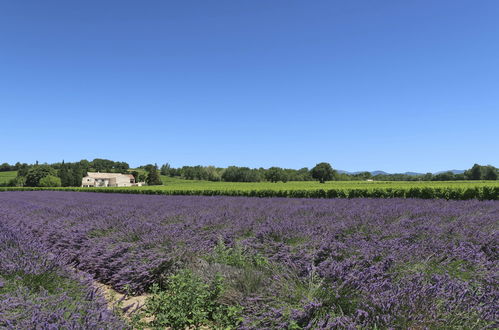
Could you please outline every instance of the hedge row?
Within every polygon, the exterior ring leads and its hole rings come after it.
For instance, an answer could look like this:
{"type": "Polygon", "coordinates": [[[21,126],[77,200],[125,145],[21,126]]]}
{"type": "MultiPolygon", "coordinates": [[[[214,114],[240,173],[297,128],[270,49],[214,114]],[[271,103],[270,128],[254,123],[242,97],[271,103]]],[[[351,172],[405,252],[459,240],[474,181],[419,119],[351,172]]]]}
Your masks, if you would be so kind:
{"type": "Polygon", "coordinates": [[[46,190],[80,191],[89,192],[118,193],[145,194],[168,195],[196,195],[215,196],[219,195],[230,196],[265,197],[313,198],[410,198],[460,200],[474,199],[483,200],[499,200],[499,187],[486,187],[475,187],[463,188],[457,187],[435,188],[429,187],[419,188],[415,187],[402,189],[398,188],[353,189],[338,189],[296,190],[172,190],[148,188],[140,189],[112,188],[84,188],[76,187],[54,188],[24,187],[0,187],[0,191],[23,191],[46,190]]]}

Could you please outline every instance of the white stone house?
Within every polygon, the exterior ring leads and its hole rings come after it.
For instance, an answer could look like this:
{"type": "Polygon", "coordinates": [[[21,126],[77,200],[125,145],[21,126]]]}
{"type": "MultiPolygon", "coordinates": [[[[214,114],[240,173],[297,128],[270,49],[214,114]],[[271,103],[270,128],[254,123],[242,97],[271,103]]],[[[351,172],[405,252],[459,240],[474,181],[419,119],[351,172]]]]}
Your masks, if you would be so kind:
{"type": "Polygon", "coordinates": [[[82,178],[82,187],[121,187],[138,186],[142,186],[143,182],[136,183],[133,174],[110,173],[88,172],[86,176],[82,178]]]}

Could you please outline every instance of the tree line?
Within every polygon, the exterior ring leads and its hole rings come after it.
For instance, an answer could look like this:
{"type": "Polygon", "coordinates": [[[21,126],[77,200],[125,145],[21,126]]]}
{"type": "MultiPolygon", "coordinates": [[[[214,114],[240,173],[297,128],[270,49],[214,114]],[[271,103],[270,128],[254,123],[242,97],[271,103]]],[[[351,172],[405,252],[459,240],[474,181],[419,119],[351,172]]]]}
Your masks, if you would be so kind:
{"type": "Polygon", "coordinates": [[[484,165],[474,164],[473,167],[461,173],[454,173],[451,171],[444,172],[436,174],[428,173],[420,175],[394,174],[382,174],[372,177],[380,181],[449,181],[472,180],[497,180],[499,177],[499,169],[490,165],[482,166],[484,165]]]}
{"type": "Polygon", "coordinates": [[[225,181],[230,182],[256,182],[265,181],[276,182],[280,181],[284,182],[291,181],[308,181],[313,180],[309,168],[303,168],[298,170],[292,169],[288,169],[277,167],[272,167],[268,169],[231,166],[224,168],[212,166],[184,166],[180,168],[172,168],[169,164],[165,164],[160,167],[161,175],[181,178],[189,180],[225,181]]]}
{"type": "Polygon", "coordinates": [[[329,163],[319,163],[313,168],[289,169],[277,167],[266,168],[255,168],[231,166],[225,168],[210,166],[185,166],[178,168],[173,168],[168,163],[160,166],[160,171],[161,175],[180,178],[188,180],[225,181],[230,182],[254,182],[267,181],[272,182],[303,181],[310,181],[317,180],[321,182],[330,181],[363,181],[367,180],[386,181],[436,181],[481,180],[497,180],[499,176],[499,171],[496,167],[489,165],[484,166],[476,164],[471,168],[462,173],[456,174],[450,171],[436,174],[428,173],[419,175],[397,174],[384,174],[372,175],[369,171],[352,174],[348,173],[341,173],[333,169],[329,163]]]}
{"type": "Polygon", "coordinates": [[[263,168],[255,168],[232,166],[226,168],[211,166],[185,166],[178,168],[172,167],[167,163],[158,168],[157,164],[150,164],[141,166],[136,169],[130,169],[128,163],[102,159],[95,159],[91,161],[83,160],[77,162],[69,163],[37,164],[16,163],[14,166],[7,163],[0,164],[0,171],[17,171],[17,177],[3,185],[12,186],[49,187],[60,186],[65,187],[80,186],[83,178],[87,172],[107,172],[132,174],[137,182],[145,182],[149,185],[162,185],[161,175],[190,180],[198,180],[236,182],[258,182],[265,181],[270,182],[311,181],[316,180],[322,183],[329,181],[356,181],[365,180],[388,181],[439,181],[462,180],[497,180],[499,176],[499,169],[490,165],[485,166],[477,164],[463,173],[455,174],[449,171],[437,174],[428,173],[421,175],[393,174],[381,174],[373,176],[370,172],[362,172],[354,174],[341,173],[334,169],[329,163],[323,162],[318,164],[312,168],[290,169],[277,167],[263,168]]]}

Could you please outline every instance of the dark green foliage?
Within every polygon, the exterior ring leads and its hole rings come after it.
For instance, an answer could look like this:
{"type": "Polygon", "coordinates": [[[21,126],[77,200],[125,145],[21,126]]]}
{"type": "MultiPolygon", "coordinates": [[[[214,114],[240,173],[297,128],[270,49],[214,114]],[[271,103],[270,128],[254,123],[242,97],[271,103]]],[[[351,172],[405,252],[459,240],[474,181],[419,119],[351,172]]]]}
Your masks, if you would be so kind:
{"type": "Polygon", "coordinates": [[[27,186],[34,187],[38,187],[41,179],[49,175],[54,176],[58,175],[57,174],[55,169],[47,165],[36,165],[29,169],[26,175],[26,179],[25,184],[27,186]]]}
{"type": "Polygon", "coordinates": [[[298,170],[289,169],[285,169],[286,172],[290,181],[312,181],[311,173],[310,173],[309,169],[305,167],[298,170]]]}
{"type": "Polygon", "coordinates": [[[162,183],[161,178],[160,178],[158,169],[156,165],[153,166],[148,168],[148,172],[146,182],[149,185],[162,185],[162,183]]]}
{"type": "Polygon", "coordinates": [[[199,165],[195,166],[185,166],[180,169],[181,176],[188,180],[198,180],[217,181],[221,181],[222,173],[223,169],[212,166],[202,166],[199,165]]]}
{"type": "Polygon", "coordinates": [[[482,178],[484,180],[497,180],[498,178],[498,169],[494,167],[489,165],[490,166],[486,166],[483,171],[482,178]]]}
{"type": "Polygon", "coordinates": [[[311,174],[314,179],[319,180],[322,184],[326,181],[332,180],[334,176],[334,171],[332,167],[329,163],[323,162],[318,164],[311,170],[311,174]]]}
{"type": "Polygon", "coordinates": [[[25,184],[25,178],[23,177],[16,177],[16,178],[9,180],[5,185],[5,183],[0,186],[15,187],[23,187],[25,184]]]}
{"type": "Polygon", "coordinates": [[[88,171],[98,171],[124,173],[128,173],[128,164],[124,162],[115,162],[110,160],[100,159],[95,159],[91,162],[84,160],[73,163],[66,163],[63,161],[60,163],[38,165],[38,162],[34,165],[16,163],[13,167],[17,169],[17,180],[8,184],[12,186],[22,186],[24,185],[34,187],[38,186],[40,179],[48,175],[56,176],[60,179],[62,187],[81,187],[83,175],[84,177],[88,171]]]}
{"type": "MultiPolygon", "coordinates": [[[[404,174],[400,173],[390,174],[378,174],[374,176],[369,172],[361,172],[353,174],[345,173],[339,173],[325,163],[321,163],[309,171],[307,167],[298,170],[273,167],[268,169],[231,166],[227,168],[223,168],[212,166],[184,166],[180,168],[173,168],[167,163],[161,166],[160,174],[172,177],[181,177],[187,180],[222,181],[229,182],[258,182],[265,180],[272,182],[303,181],[311,181],[315,179],[322,183],[329,180],[342,181],[363,181],[367,180],[380,181],[446,181],[469,180],[497,180],[499,176],[499,170],[495,167],[490,165],[484,166],[476,164],[464,173],[455,174],[450,171],[434,174],[430,173],[422,174],[404,174]]],[[[49,165],[58,171],[62,186],[80,186],[82,177],[89,171],[96,171],[120,173],[130,173],[128,164],[124,162],[119,162],[103,159],[95,159],[91,161],[83,160],[75,163],[56,163],[49,165]]],[[[14,165],[4,163],[0,165],[0,171],[10,169],[18,170],[18,177],[25,177],[27,173],[34,165],[22,164],[18,162],[14,165]]],[[[136,182],[146,182],[146,175],[140,172],[133,171],[136,182]]],[[[153,168],[159,169],[155,163],[138,167],[148,172],[153,168]]],[[[21,186],[25,179],[10,183],[4,182],[3,186],[21,186]]]]}
{"type": "Polygon", "coordinates": [[[72,185],[73,181],[71,174],[67,165],[63,162],[60,169],[59,170],[59,177],[61,182],[61,186],[65,187],[70,186],[72,185]]]}
{"type": "MultiPolygon", "coordinates": [[[[169,167],[169,163],[162,166],[161,174],[171,176],[169,177],[180,176],[187,180],[225,181],[226,182],[258,182],[264,179],[273,182],[283,181],[281,182],[294,181],[311,181],[312,178],[308,169],[304,168],[298,170],[292,169],[284,169],[277,167],[272,167],[268,169],[261,168],[257,169],[251,169],[247,167],[241,167],[231,166],[226,169],[212,166],[185,166],[176,169],[169,167]]],[[[148,165],[141,168],[147,168],[148,165]]]]}
{"type": "Polygon", "coordinates": [[[474,164],[472,168],[470,169],[468,174],[468,178],[472,180],[480,180],[482,175],[481,172],[482,174],[481,166],[477,164],[474,164]]]}
{"type": "Polygon", "coordinates": [[[281,168],[277,167],[271,167],[266,171],[264,175],[266,180],[272,182],[279,182],[277,181],[287,182],[288,180],[288,176],[286,172],[281,168]]]}
{"type": "Polygon", "coordinates": [[[440,173],[433,176],[432,180],[435,181],[448,181],[455,180],[455,175],[451,171],[447,171],[447,172],[440,173]]]}
{"type": "Polygon", "coordinates": [[[366,180],[371,178],[372,176],[370,172],[364,171],[365,172],[356,173],[358,174],[353,174],[352,177],[359,180],[366,180]]]}
{"type": "Polygon", "coordinates": [[[17,171],[21,169],[22,168],[27,166],[27,164],[22,164],[19,162],[18,162],[14,165],[10,165],[10,164],[5,162],[5,163],[0,164],[0,172],[13,171],[17,171]]]}
{"type": "Polygon", "coordinates": [[[139,173],[138,176],[138,181],[135,182],[145,182],[147,178],[147,174],[141,173],[139,173]]]}
{"type": "Polygon", "coordinates": [[[125,162],[116,162],[111,160],[103,159],[94,159],[93,161],[89,163],[89,167],[93,168],[95,171],[102,172],[125,172],[129,169],[129,165],[125,162]]]}
{"type": "Polygon", "coordinates": [[[52,175],[48,175],[39,180],[39,186],[42,187],[60,187],[61,185],[61,179],[58,177],[52,175]]]}
{"type": "Polygon", "coordinates": [[[372,177],[377,181],[447,181],[470,180],[497,180],[499,175],[496,167],[490,165],[484,166],[475,163],[472,168],[467,170],[463,173],[459,173],[455,174],[451,171],[444,172],[436,174],[428,173],[421,175],[393,174],[382,174],[372,177]]]}
{"type": "Polygon", "coordinates": [[[170,175],[170,171],[171,167],[169,163],[168,163],[161,165],[160,171],[161,175],[168,175],[168,176],[170,175]]]}
{"type": "Polygon", "coordinates": [[[470,180],[497,180],[499,175],[499,169],[491,165],[483,166],[478,164],[474,164],[472,168],[464,172],[464,177],[470,180]]]}
{"type": "Polygon", "coordinates": [[[431,181],[433,177],[433,174],[431,173],[427,173],[421,178],[423,182],[424,181],[431,181]]]}
{"type": "Polygon", "coordinates": [[[26,177],[27,174],[30,167],[29,165],[24,163],[25,164],[20,165],[18,169],[18,174],[17,172],[18,177],[26,177]]]}
{"type": "Polygon", "coordinates": [[[81,186],[83,176],[86,174],[87,170],[79,163],[65,163],[63,161],[59,169],[59,177],[61,181],[61,186],[68,187],[72,186],[77,187],[81,186]]]}
{"type": "Polygon", "coordinates": [[[223,181],[230,182],[257,182],[262,181],[258,170],[247,168],[249,167],[242,167],[230,166],[226,169],[225,169],[221,177],[223,181]]]}
{"type": "Polygon", "coordinates": [[[76,187],[81,186],[83,177],[86,173],[86,172],[77,162],[76,164],[72,166],[71,173],[72,183],[71,185],[76,187]]]}
{"type": "Polygon", "coordinates": [[[138,168],[145,170],[147,172],[151,171],[155,166],[156,165],[150,164],[146,164],[148,165],[141,166],[138,168]]]}
{"type": "Polygon", "coordinates": [[[17,170],[14,167],[7,163],[3,163],[1,164],[0,165],[0,172],[13,171],[17,170]]]}
{"type": "Polygon", "coordinates": [[[148,316],[153,316],[153,320],[146,327],[162,328],[169,327],[173,329],[184,329],[194,327],[206,326],[214,328],[233,329],[242,321],[241,315],[243,307],[223,304],[219,301],[224,291],[223,279],[217,275],[214,280],[207,284],[200,278],[188,270],[182,270],[177,274],[169,277],[163,291],[157,284],[152,287],[152,296],[146,300],[144,313],[148,316]]]}

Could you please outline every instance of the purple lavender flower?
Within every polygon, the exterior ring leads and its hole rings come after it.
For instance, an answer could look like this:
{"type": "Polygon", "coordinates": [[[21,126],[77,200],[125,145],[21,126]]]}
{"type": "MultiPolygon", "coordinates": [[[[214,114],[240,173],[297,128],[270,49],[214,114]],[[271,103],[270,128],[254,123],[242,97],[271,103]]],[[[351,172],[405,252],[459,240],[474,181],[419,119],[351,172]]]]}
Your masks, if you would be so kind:
{"type": "MultiPolygon", "coordinates": [[[[204,265],[220,240],[228,249],[237,247],[242,255],[249,260],[267,260],[274,268],[243,270],[262,277],[256,289],[234,297],[245,309],[243,328],[281,327],[294,325],[307,328],[411,328],[458,326],[465,327],[495,327],[499,318],[498,291],[499,201],[461,201],[402,199],[305,199],[181,196],[159,196],[41,191],[37,192],[0,192],[0,238],[15,249],[0,248],[0,282],[5,282],[5,275],[21,270],[25,273],[38,274],[48,271],[57,272],[61,265],[69,265],[122,292],[129,290],[135,294],[143,293],[152,285],[181,268],[203,265],[204,269],[222,270],[229,276],[240,276],[241,271],[233,270],[237,266],[204,265]]],[[[10,308],[23,304],[23,290],[1,296],[10,308]]],[[[41,301],[32,302],[31,312],[42,321],[50,318],[35,308],[48,298],[42,295],[41,301]]],[[[9,310],[1,309],[0,317],[9,310]]]]}

